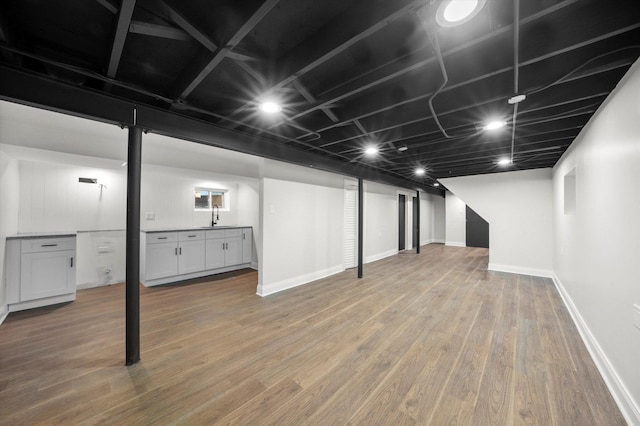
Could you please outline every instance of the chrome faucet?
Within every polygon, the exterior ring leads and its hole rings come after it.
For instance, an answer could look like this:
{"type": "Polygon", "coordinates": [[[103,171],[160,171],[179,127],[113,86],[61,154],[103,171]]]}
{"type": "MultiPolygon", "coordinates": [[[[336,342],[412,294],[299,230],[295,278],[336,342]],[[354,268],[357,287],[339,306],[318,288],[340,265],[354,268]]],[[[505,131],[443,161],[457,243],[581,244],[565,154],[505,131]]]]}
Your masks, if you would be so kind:
{"type": "Polygon", "coordinates": [[[219,219],[219,206],[215,205],[213,205],[212,208],[211,227],[214,227],[219,219]],[[215,212],[215,217],[214,215],[215,212]]]}

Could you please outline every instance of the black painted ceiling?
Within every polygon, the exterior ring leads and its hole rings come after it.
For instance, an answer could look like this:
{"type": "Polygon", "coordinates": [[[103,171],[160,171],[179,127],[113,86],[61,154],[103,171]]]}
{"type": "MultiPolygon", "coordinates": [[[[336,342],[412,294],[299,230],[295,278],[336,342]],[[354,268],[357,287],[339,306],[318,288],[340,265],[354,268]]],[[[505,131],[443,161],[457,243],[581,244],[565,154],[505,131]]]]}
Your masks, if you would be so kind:
{"type": "Polygon", "coordinates": [[[0,5],[0,60],[6,65],[183,114],[353,165],[367,164],[388,175],[406,180],[408,185],[431,186],[437,178],[553,166],[640,53],[640,6],[637,0],[489,0],[477,16],[460,27],[442,29],[432,18],[440,0],[265,0],[223,1],[189,0],[1,0],[0,5]],[[256,110],[260,99],[277,98],[285,105],[280,115],[267,118],[256,110]],[[491,117],[505,120],[508,126],[493,133],[479,130],[491,117]],[[518,104],[514,130],[514,106],[507,102],[515,94],[527,94],[527,99],[518,104]],[[374,143],[381,151],[374,157],[363,156],[363,147],[374,143]],[[445,77],[437,55],[439,44],[448,81],[434,98],[445,77]],[[512,156],[513,165],[497,166],[499,158],[512,156]],[[418,165],[428,170],[422,178],[413,173],[418,165]],[[430,97],[441,128],[429,108],[430,97]]]}

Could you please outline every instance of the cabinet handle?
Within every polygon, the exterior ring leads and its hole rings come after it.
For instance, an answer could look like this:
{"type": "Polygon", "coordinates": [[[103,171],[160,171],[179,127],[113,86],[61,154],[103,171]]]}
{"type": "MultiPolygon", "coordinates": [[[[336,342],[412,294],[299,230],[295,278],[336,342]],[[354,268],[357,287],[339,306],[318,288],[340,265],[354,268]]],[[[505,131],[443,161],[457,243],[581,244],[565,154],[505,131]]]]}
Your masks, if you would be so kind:
{"type": "Polygon", "coordinates": [[[188,235],[188,239],[189,238],[197,237],[197,235],[188,235]]]}
{"type": "Polygon", "coordinates": [[[59,244],[42,244],[41,247],[55,247],[59,244]]]}
{"type": "Polygon", "coordinates": [[[180,256],[181,254],[182,248],[180,246],[179,251],[180,256]]]}
{"type": "Polygon", "coordinates": [[[168,239],[168,237],[157,237],[158,240],[164,240],[168,239]]]}
{"type": "Polygon", "coordinates": [[[245,238],[246,236],[245,232],[244,234],[243,232],[243,240],[247,239],[245,238]]]}
{"type": "Polygon", "coordinates": [[[72,256],[70,259],[70,267],[73,268],[73,265],[74,259],[72,256]]]}

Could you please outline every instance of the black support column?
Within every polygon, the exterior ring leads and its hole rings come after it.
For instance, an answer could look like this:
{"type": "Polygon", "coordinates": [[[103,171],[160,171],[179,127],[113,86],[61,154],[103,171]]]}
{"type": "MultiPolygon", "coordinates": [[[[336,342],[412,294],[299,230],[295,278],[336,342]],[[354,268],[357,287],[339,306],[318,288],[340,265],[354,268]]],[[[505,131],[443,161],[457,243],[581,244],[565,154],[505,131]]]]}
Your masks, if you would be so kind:
{"type": "Polygon", "coordinates": [[[363,194],[363,179],[359,177],[358,182],[358,279],[363,277],[363,216],[364,209],[363,202],[364,197],[363,194]]]}
{"type": "Polygon", "coordinates": [[[126,236],[126,366],[132,365],[140,361],[140,305],[139,301],[140,237],[140,198],[141,176],[141,155],[142,129],[134,126],[129,128],[128,140],[127,201],[126,236]]]}
{"type": "Polygon", "coordinates": [[[418,190],[416,191],[417,209],[417,218],[415,219],[417,224],[417,229],[416,233],[417,237],[416,252],[418,255],[420,252],[420,191],[418,190]]]}

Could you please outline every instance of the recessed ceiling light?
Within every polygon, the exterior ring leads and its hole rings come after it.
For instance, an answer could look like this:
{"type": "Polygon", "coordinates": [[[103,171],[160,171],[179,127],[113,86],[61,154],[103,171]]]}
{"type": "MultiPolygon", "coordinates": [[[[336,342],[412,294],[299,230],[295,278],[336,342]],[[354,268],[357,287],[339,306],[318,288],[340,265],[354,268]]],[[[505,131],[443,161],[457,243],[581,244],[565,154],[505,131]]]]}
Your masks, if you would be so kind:
{"type": "Polygon", "coordinates": [[[436,22],[443,27],[453,27],[464,24],[469,21],[478,14],[480,10],[484,7],[486,0],[444,0],[439,6],[436,12],[436,22]]]}
{"type": "Polygon", "coordinates": [[[419,176],[424,175],[425,173],[425,169],[421,167],[419,167],[415,169],[415,174],[419,176]]]}
{"type": "Polygon", "coordinates": [[[278,104],[274,102],[270,101],[267,101],[260,104],[259,107],[260,110],[268,114],[274,114],[278,113],[282,111],[282,107],[278,104]]]}
{"type": "Polygon", "coordinates": [[[435,187],[439,187],[441,185],[437,182],[436,182],[432,185],[435,187]]]}
{"type": "Polygon", "coordinates": [[[492,121],[488,123],[484,126],[485,131],[486,130],[496,130],[501,128],[505,126],[507,122],[503,121],[492,121]]]}
{"type": "Polygon", "coordinates": [[[365,151],[365,154],[370,155],[374,155],[378,153],[378,148],[374,146],[369,146],[371,147],[367,147],[365,151]]]}
{"type": "Polygon", "coordinates": [[[503,158],[499,160],[497,164],[503,166],[509,165],[513,163],[512,162],[509,158],[503,158]]]}
{"type": "Polygon", "coordinates": [[[408,150],[408,147],[406,145],[402,145],[404,146],[400,146],[397,150],[400,152],[403,152],[408,150]]]}

